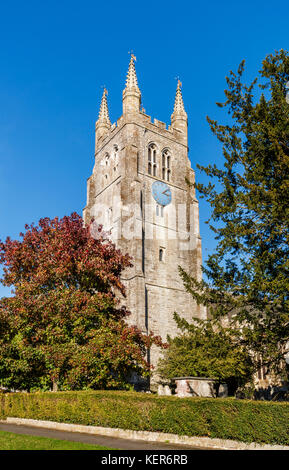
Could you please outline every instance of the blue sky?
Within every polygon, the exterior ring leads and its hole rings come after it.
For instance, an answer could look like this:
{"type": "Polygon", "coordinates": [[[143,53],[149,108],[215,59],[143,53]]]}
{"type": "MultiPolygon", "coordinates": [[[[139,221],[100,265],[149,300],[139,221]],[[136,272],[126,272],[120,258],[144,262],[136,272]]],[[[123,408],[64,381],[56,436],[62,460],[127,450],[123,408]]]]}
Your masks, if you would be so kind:
{"type": "MultiPolygon", "coordinates": [[[[189,119],[189,153],[193,168],[198,164],[217,163],[221,157],[220,148],[206,121],[206,115],[219,119],[222,115],[215,103],[224,99],[225,77],[231,69],[235,70],[242,59],[246,60],[246,78],[250,81],[257,73],[265,56],[281,48],[289,49],[289,9],[286,1],[221,1],[193,2],[149,1],[144,2],[120,1],[101,2],[84,0],[80,2],[72,1],[17,1],[0,3],[0,198],[1,202],[0,239],[4,240],[9,235],[15,239],[26,223],[36,222],[42,217],[62,216],[75,211],[81,213],[86,201],[86,179],[92,171],[94,148],[94,124],[97,117],[103,85],[107,86],[110,116],[113,123],[121,114],[121,100],[129,59],[128,51],[132,49],[137,57],[136,70],[146,113],[168,123],[172,112],[176,85],[175,77],[179,76],[183,84],[183,96],[189,119]]],[[[201,234],[203,239],[203,259],[213,249],[214,239],[205,222],[209,214],[209,207],[201,199],[200,204],[201,234]]],[[[197,180],[207,181],[197,170],[197,180]]],[[[8,292],[0,286],[0,296],[8,292]]]]}

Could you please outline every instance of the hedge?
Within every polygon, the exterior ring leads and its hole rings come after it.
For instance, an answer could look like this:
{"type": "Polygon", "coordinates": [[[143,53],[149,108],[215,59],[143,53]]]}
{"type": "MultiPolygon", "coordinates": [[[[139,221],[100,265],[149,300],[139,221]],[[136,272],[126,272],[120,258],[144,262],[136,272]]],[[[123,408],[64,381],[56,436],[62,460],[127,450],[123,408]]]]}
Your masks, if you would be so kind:
{"type": "Polygon", "coordinates": [[[47,420],[59,422],[137,430],[163,432],[191,436],[204,436],[213,438],[230,439],[242,441],[284,445],[289,445],[289,403],[281,402],[269,402],[242,400],[231,398],[223,399],[162,397],[139,392],[89,391],[85,392],[72,392],[12,393],[0,395],[1,403],[0,418],[13,417],[47,420]]]}

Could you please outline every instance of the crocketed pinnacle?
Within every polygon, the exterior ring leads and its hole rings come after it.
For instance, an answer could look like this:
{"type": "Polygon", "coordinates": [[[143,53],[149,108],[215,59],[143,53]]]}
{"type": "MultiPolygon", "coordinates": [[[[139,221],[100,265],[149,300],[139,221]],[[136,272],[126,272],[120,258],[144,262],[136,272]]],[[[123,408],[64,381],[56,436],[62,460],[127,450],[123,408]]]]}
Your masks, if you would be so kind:
{"type": "Polygon", "coordinates": [[[176,93],[174,107],[173,116],[184,114],[185,112],[184,105],[183,101],[181,88],[182,84],[181,83],[179,79],[178,81],[176,93]]]}
{"type": "Polygon", "coordinates": [[[126,86],[125,90],[129,90],[140,91],[138,85],[138,84],[135,67],[135,62],[136,58],[132,53],[127,74],[126,82],[126,86]]]}
{"type": "Polygon", "coordinates": [[[104,87],[104,89],[101,101],[100,109],[99,113],[98,122],[101,122],[111,125],[110,119],[109,116],[107,100],[107,91],[104,87]]]}

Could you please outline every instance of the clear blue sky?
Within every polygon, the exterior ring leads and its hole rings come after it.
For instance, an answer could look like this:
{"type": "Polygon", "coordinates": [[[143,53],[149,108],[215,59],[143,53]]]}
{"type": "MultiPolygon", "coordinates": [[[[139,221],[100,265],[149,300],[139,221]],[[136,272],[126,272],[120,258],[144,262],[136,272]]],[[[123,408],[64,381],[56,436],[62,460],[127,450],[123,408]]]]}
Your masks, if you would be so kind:
{"type": "MultiPolygon", "coordinates": [[[[97,117],[103,83],[107,86],[111,122],[115,121],[121,114],[121,99],[129,58],[128,51],[132,49],[137,57],[136,68],[144,106],[146,113],[168,123],[172,112],[176,84],[175,77],[179,75],[183,85],[183,96],[189,119],[189,137],[190,157],[194,168],[198,162],[205,164],[218,161],[220,150],[208,127],[205,116],[220,118],[220,112],[214,102],[223,100],[226,76],[231,69],[236,69],[242,59],[246,60],[248,81],[255,76],[264,57],[275,49],[289,49],[289,10],[287,1],[196,1],[175,2],[164,0],[140,2],[132,1],[46,1],[1,2],[0,21],[0,196],[1,203],[0,240],[9,235],[15,239],[26,223],[36,222],[42,217],[62,216],[75,211],[81,213],[86,201],[86,179],[92,171],[94,150],[94,124],[97,117]]],[[[204,261],[214,245],[213,237],[204,222],[209,214],[207,205],[200,200],[201,234],[203,238],[203,255],[204,261]]],[[[198,181],[205,181],[205,177],[197,172],[198,181]]],[[[0,286],[0,297],[8,291],[0,286]]]]}

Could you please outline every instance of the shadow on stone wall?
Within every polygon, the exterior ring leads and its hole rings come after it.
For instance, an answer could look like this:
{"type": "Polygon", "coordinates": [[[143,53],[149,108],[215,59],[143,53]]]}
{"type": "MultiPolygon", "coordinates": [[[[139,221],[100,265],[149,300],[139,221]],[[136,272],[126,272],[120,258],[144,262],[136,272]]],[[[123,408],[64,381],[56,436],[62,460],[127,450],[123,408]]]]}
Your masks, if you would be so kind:
{"type": "Polygon", "coordinates": [[[289,386],[288,382],[278,386],[269,385],[265,386],[261,386],[254,388],[253,386],[249,387],[245,387],[237,390],[235,396],[239,399],[251,399],[255,400],[278,401],[289,401],[289,386]]]}

